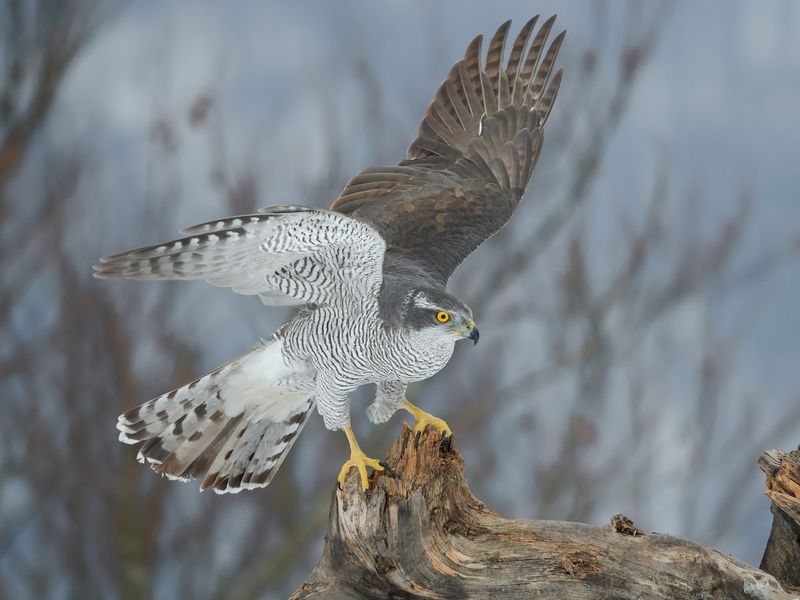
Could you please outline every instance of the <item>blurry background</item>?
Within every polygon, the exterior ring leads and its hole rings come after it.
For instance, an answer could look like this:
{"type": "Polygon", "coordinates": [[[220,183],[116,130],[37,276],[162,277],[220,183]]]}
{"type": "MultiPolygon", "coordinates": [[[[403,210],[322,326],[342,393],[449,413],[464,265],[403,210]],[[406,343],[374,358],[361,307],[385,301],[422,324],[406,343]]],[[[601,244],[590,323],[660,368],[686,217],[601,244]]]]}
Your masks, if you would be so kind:
{"type": "MultiPolygon", "coordinates": [[[[99,256],[171,238],[183,226],[272,204],[330,205],[349,178],[368,165],[400,161],[439,82],[475,34],[491,35],[506,18],[514,18],[513,34],[535,12],[560,14],[556,27],[570,30],[559,59],[567,70],[532,185],[511,226],[478,251],[458,272],[450,288],[473,307],[483,336],[477,348],[459,347],[451,364],[435,378],[412,389],[411,399],[452,424],[474,494],[506,516],[603,522],[622,511],[643,528],[689,537],[758,564],[771,520],[756,459],[764,448],[792,448],[800,442],[800,167],[800,2],[458,2],[397,1],[195,2],[148,0],[127,4],[85,0],[0,0],[0,598],[282,598],[298,587],[319,555],[335,476],[346,455],[346,441],[313,418],[274,483],[265,490],[221,497],[159,478],[135,461],[135,450],[117,443],[116,415],[223,362],[270,334],[289,313],[202,283],[141,283],[93,280],[90,267],[99,256]]],[[[363,397],[354,403],[354,426],[369,455],[380,456],[401,429],[401,414],[377,429],[365,422],[363,397]]]]}

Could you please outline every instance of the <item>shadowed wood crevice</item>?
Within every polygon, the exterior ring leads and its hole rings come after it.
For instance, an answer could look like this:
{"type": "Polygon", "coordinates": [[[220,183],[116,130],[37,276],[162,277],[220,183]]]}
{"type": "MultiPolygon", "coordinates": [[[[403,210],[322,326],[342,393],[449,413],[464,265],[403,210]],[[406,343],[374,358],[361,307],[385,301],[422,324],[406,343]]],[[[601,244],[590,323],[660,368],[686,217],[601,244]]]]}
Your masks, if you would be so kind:
{"type": "MultiPolygon", "coordinates": [[[[464,476],[462,455],[453,449],[451,439],[443,442],[436,433],[424,434],[417,449],[412,431],[406,426],[385,457],[397,474],[396,479],[379,472],[368,496],[360,490],[357,477],[351,473],[342,490],[334,490],[323,556],[304,584],[292,596],[296,599],[338,598],[347,599],[386,598],[501,598],[635,599],[782,599],[797,598],[774,577],[704,545],[666,535],[643,532],[626,516],[614,515],[610,525],[599,527],[576,523],[504,519],[471,495],[464,476]]],[[[781,579],[790,567],[773,573],[781,579]]]]}

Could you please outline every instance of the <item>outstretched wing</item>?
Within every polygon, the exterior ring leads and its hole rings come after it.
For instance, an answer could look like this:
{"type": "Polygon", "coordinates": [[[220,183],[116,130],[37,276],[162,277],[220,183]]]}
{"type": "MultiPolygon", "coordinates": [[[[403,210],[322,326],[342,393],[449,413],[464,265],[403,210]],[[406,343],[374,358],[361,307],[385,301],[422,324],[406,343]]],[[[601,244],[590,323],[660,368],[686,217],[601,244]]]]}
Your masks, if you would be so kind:
{"type": "Polygon", "coordinates": [[[232,288],[237,293],[260,296],[264,304],[283,305],[312,303],[321,304],[352,304],[352,299],[376,295],[380,287],[385,244],[379,233],[367,224],[332,211],[289,206],[267,208],[260,212],[197,225],[183,230],[187,237],[159,245],[147,247],[104,258],[94,268],[94,276],[103,278],[205,280],[214,285],[232,288]]]}
{"type": "Polygon", "coordinates": [[[467,49],[465,57],[454,65],[441,85],[422,122],[418,137],[410,146],[406,160],[395,166],[372,167],[353,177],[331,209],[354,216],[373,225],[386,240],[388,252],[396,252],[421,264],[444,284],[463,259],[509,220],[529,182],[543,143],[543,128],[554,102],[562,77],[563,69],[552,72],[565,32],[561,33],[545,48],[555,17],[546,20],[528,46],[536,17],[526,23],[514,41],[505,68],[502,63],[510,20],[501,26],[490,42],[485,65],[481,64],[481,35],[474,39],[467,49]]]}

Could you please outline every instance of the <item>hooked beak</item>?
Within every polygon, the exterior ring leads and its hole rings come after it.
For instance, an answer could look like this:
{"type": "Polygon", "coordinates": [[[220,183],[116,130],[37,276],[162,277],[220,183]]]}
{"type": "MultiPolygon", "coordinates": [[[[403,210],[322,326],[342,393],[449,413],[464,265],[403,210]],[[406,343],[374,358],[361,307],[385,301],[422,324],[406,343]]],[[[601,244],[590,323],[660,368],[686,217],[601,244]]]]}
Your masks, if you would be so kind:
{"type": "Polygon", "coordinates": [[[479,330],[475,325],[474,321],[470,320],[467,324],[467,334],[468,335],[464,336],[473,341],[473,345],[477,344],[479,340],[479,330]]]}
{"type": "Polygon", "coordinates": [[[473,328],[473,329],[468,337],[470,339],[473,341],[473,345],[477,344],[479,340],[479,331],[477,328],[473,328]]]}

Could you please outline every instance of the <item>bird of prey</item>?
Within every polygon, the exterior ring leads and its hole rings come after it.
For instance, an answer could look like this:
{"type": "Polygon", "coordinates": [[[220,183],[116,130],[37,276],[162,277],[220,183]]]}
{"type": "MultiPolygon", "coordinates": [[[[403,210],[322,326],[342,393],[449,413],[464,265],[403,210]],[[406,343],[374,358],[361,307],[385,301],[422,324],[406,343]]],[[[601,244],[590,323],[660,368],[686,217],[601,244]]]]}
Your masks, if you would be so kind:
{"type": "Polygon", "coordinates": [[[117,419],[121,442],[142,444],[137,457],[159,473],[178,480],[203,476],[201,488],[223,493],[268,486],[316,406],[328,429],[345,431],[351,452],[337,479],[341,485],[352,467],[357,468],[363,490],[369,490],[367,468],[382,471],[387,465],[364,455],[350,426],[349,393],[364,384],[376,383],[376,395],[366,413],[373,424],[387,421],[400,407],[413,414],[417,434],[430,426],[448,436],[449,425],[406,400],[406,385],[431,377],[448,363],[458,339],[479,340],[471,308],[445,290],[448,279],[461,262],[511,218],[530,180],[543,144],[543,130],[561,84],[563,69],[553,70],[565,31],[547,43],[554,21],[552,16],[534,33],[537,17],[524,24],[504,60],[510,21],[503,24],[489,42],[484,64],[481,59],[482,36],[475,37],[440,86],[404,159],[398,165],[369,167],[352,179],[329,210],[280,205],[183,229],[183,238],[103,258],[94,268],[95,277],[146,280],[204,280],[241,294],[258,295],[265,305],[299,305],[297,314],[257,347],[193,381],[126,412],[117,419]]]}

